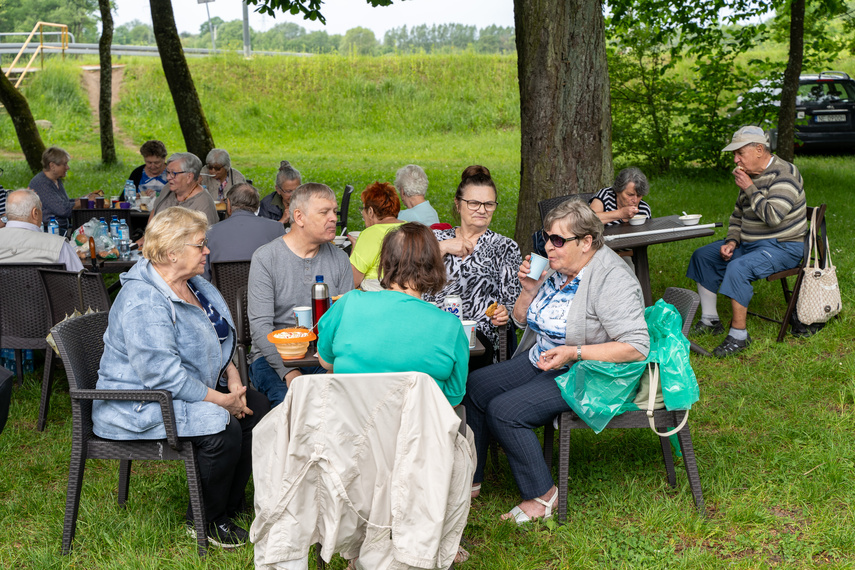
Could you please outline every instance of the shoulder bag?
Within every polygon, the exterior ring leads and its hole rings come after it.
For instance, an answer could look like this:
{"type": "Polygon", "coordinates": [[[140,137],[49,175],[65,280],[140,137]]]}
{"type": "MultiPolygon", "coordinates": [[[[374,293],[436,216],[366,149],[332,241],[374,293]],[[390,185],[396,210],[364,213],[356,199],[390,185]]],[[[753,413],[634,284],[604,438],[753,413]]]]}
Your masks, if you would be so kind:
{"type": "Polygon", "coordinates": [[[811,220],[811,227],[805,257],[804,275],[798,292],[797,311],[798,319],[805,324],[825,323],[841,311],[841,297],[836,274],[836,269],[830,258],[827,236],[816,227],[816,209],[814,209],[811,220]],[[819,250],[820,233],[824,239],[825,251],[825,267],[820,267],[819,250]],[[813,250],[813,266],[810,255],[813,250]]]}

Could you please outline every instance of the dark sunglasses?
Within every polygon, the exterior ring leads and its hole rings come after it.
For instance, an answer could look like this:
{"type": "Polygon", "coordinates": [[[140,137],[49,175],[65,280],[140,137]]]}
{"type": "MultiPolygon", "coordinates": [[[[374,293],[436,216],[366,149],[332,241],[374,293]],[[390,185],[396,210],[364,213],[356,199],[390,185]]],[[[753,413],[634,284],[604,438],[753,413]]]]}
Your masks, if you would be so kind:
{"type": "Polygon", "coordinates": [[[567,238],[557,235],[551,235],[546,232],[546,230],[541,230],[542,235],[545,241],[550,241],[554,247],[559,248],[563,247],[566,242],[570,241],[579,240],[583,238],[579,236],[567,237],[567,238]]]}

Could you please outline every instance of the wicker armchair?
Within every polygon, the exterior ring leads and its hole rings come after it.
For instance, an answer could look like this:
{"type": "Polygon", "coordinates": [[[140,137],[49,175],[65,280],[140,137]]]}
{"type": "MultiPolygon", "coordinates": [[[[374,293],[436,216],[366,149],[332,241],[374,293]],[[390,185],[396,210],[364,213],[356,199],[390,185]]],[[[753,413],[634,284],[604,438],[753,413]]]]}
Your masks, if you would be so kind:
{"type": "MultiPolygon", "coordinates": [[[[1,434],[7,422],[11,398],[13,373],[0,365],[0,432],[1,434]]],[[[0,314],[0,320],[2,320],[2,314],[0,314]]],[[[2,339],[0,339],[0,344],[2,344],[2,339]]]]}
{"type": "Polygon", "coordinates": [[[178,439],[171,394],[168,390],[97,390],[96,386],[101,355],[104,349],[103,336],[107,326],[108,313],[100,312],[69,319],[58,324],[52,330],[54,339],[66,368],[71,389],[73,421],[73,435],[62,545],[62,554],[70,552],[75,532],[86,459],[120,459],[118,494],[119,505],[125,505],[128,495],[132,460],[184,460],[189,489],[191,509],[194,518],[199,555],[206,554],[208,543],[206,533],[205,516],[200,477],[192,443],[178,439]],[[107,440],[94,435],[92,417],[92,400],[158,401],[160,405],[167,434],[167,440],[107,440]]]}
{"type": "MultiPolygon", "coordinates": [[[[572,429],[590,429],[588,425],[571,411],[562,413],[558,418],[559,436],[558,513],[558,523],[562,522],[566,519],[570,452],[570,434],[572,429]]],[[[697,510],[704,514],[704,503],[690,429],[688,422],[677,435],[683,457],[684,465],[697,510]]],[[[687,334],[699,304],[699,296],[693,291],[677,288],[667,288],[663,297],[665,301],[675,306],[683,318],[683,334],[687,334]]],[[[629,429],[639,428],[650,429],[646,411],[630,411],[614,417],[605,429],[629,429]]],[[[669,438],[659,437],[660,443],[669,483],[672,487],[676,486],[675,468],[669,438]]],[[[661,410],[654,411],[654,418],[656,426],[678,426],[687,412],[661,410]]],[[[551,467],[554,427],[550,424],[544,427],[544,453],[547,465],[551,467]]]]}
{"type": "Polygon", "coordinates": [[[2,337],[2,347],[15,349],[18,383],[19,387],[23,380],[23,349],[34,349],[45,350],[44,383],[51,378],[55,365],[53,354],[46,341],[51,325],[45,298],[38,275],[38,268],[62,269],[65,265],[59,264],[0,264],[0,281],[3,285],[3,292],[0,296],[0,312],[4,316],[0,321],[0,337],[2,337]]]}
{"type": "Polygon", "coordinates": [[[351,196],[354,191],[353,185],[346,185],[342,197],[340,208],[338,212],[339,218],[336,225],[340,228],[346,228],[347,226],[349,206],[351,196]]]}
{"type": "Polygon", "coordinates": [[[211,282],[220,292],[227,304],[233,319],[237,324],[237,293],[240,289],[248,287],[248,278],[251,262],[249,259],[244,261],[224,261],[211,263],[211,282]]]}
{"type": "MultiPolygon", "coordinates": [[[[87,273],[85,269],[77,273],[62,270],[46,269],[39,268],[38,273],[44,292],[50,318],[50,325],[55,325],[78,310],[82,314],[89,308],[98,311],[108,312],[110,307],[109,295],[101,275],[97,273],[87,273]]],[[[43,431],[46,423],[50,397],[52,392],[53,376],[45,376],[42,385],[42,392],[37,427],[38,431],[43,431]]]]}

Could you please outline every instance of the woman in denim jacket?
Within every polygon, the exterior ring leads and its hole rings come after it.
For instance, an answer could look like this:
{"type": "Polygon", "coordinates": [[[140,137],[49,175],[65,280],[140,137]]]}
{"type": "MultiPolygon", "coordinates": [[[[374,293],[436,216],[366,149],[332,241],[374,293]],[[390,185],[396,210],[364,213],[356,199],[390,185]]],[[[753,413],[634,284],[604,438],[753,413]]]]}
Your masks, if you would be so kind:
{"type": "MultiPolygon", "coordinates": [[[[239,546],[247,540],[247,532],[231,521],[245,506],[244,489],[251,473],[251,430],[269,409],[269,403],[264,396],[243,386],[236,368],[231,360],[235,347],[234,325],[226,304],[217,289],[201,277],[208,252],[205,235],[208,225],[205,214],[182,207],[172,207],[155,216],[147,228],[142,260],[121,277],[122,288],[111,308],[99,373],[97,389],[166,389],[172,393],[178,436],[194,443],[200,472],[209,541],[227,548],[239,546]]],[[[95,401],[93,407],[94,431],[98,436],[111,439],[164,439],[166,435],[159,404],[155,402],[95,401]]]]}

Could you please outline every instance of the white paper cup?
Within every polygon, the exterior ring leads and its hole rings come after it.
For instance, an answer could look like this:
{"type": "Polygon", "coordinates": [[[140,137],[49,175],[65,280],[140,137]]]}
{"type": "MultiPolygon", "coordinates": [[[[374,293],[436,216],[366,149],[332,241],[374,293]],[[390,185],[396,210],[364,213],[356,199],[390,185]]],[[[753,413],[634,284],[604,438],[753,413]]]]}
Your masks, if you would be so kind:
{"type": "Polygon", "coordinates": [[[464,332],[469,340],[469,347],[474,348],[476,344],[476,334],[475,334],[477,322],[476,321],[468,320],[463,320],[462,324],[464,332]]]}
{"type": "Polygon", "coordinates": [[[361,232],[359,231],[351,231],[346,235],[351,236],[356,240],[357,240],[361,232]]]}
{"type": "Polygon", "coordinates": [[[535,253],[533,251],[530,255],[530,259],[531,269],[528,278],[538,280],[543,272],[547,267],[549,262],[548,259],[535,253]]]}
{"type": "Polygon", "coordinates": [[[296,318],[297,322],[297,326],[305,327],[306,328],[311,329],[313,325],[312,320],[312,311],[311,307],[307,306],[303,306],[299,307],[295,307],[294,311],[296,318]]]}

